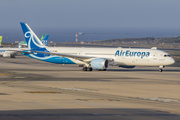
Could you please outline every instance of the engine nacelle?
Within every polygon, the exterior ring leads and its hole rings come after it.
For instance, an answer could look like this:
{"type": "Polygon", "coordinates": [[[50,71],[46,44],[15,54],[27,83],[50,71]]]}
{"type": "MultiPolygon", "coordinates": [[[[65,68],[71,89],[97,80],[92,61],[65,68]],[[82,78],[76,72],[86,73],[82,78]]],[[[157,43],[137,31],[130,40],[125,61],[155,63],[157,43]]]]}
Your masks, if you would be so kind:
{"type": "Polygon", "coordinates": [[[133,66],[123,65],[119,65],[119,67],[126,68],[135,68],[137,66],[133,66]]]}
{"type": "Polygon", "coordinates": [[[91,67],[95,69],[104,69],[108,68],[109,64],[108,65],[108,60],[104,58],[96,58],[98,59],[93,59],[91,62],[91,67]]]}
{"type": "Polygon", "coordinates": [[[1,56],[6,57],[10,57],[12,55],[9,53],[3,53],[3,55],[1,56]]]}

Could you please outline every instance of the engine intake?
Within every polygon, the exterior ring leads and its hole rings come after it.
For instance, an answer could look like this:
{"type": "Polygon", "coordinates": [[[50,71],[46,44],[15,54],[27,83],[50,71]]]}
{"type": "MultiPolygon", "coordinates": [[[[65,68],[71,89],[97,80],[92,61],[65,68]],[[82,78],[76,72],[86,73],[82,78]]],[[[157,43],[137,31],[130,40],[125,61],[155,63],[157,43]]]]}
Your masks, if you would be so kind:
{"type": "Polygon", "coordinates": [[[93,59],[91,62],[91,67],[95,69],[104,69],[108,68],[109,64],[108,65],[108,60],[104,58],[96,58],[98,59],[93,59]]]}

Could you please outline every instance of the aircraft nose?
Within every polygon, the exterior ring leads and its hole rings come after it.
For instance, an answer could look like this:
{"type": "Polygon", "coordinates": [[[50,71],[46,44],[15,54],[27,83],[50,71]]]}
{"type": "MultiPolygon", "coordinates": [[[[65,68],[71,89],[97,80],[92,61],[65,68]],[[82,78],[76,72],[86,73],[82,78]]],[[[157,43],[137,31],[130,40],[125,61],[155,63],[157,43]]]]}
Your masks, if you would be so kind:
{"type": "Polygon", "coordinates": [[[171,57],[170,63],[173,64],[175,63],[175,60],[172,58],[171,57]]]}

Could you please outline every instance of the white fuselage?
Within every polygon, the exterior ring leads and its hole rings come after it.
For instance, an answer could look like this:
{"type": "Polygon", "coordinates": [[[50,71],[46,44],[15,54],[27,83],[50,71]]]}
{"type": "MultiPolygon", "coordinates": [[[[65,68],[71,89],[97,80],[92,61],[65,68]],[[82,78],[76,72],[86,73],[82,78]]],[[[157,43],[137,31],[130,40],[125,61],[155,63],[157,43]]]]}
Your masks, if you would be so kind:
{"type": "MultiPolygon", "coordinates": [[[[19,52],[16,51],[21,50],[22,50],[21,48],[0,48],[0,55],[4,57],[11,57],[11,55],[15,55],[19,52]]],[[[23,49],[24,50],[28,50],[28,48],[23,48],[23,49]]]]}
{"type": "MultiPolygon", "coordinates": [[[[169,56],[169,54],[163,51],[155,49],[148,49],[124,48],[93,48],[75,47],[47,47],[47,50],[53,53],[59,53],[84,56],[89,56],[97,58],[103,58],[112,59],[113,61],[108,64],[113,65],[120,65],[137,66],[163,66],[172,64],[175,62],[173,58],[169,56]]],[[[70,59],[77,64],[83,64],[83,62],[72,58],[68,58],[70,59]]]]}
{"type": "MultiPolygon", "coordinates": [[[[98,58],[103,58],[110,59],[113,61],[109,62],[109,65],[118,65],[137,66],[163,66],[172,64],[175,62],[173,58],[169,56],[169,54],[163,51],[155,49],[147,49],[129,48],[93,48],[75,47],[46,47],[49,52],[56,53],[60,53],[72,55],[86,56],[90,56],[94,58],[91,59],[98,58]]],[[[22,48],[1,48],[0,51],[0,55],[5,56],[3,57],[8,57],[13,54],[15,54],[18,52],[14,51],[7,51],[10,50],[22,50],[22,48]]],[[[84,62],[76,59],[70,58],[68,59],[72,60],[75,64],[84,64],[84,62]]],[[[28,50],[28,48],[23,48],[23,50],[28,50]]]]}

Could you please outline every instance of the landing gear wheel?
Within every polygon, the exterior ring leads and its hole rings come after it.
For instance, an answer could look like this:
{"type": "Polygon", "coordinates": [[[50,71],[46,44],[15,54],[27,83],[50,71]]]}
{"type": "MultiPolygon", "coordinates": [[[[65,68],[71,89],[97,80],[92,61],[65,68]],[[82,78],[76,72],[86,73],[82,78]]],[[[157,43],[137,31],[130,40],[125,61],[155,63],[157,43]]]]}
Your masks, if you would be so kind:
{"type": "Polygon", "coordinates": [[[159,72],[162,72],[164,70],[160,69],[159,68],[159,72]]]}
{"type": "Polygon", "coordinates": [[[12,54],[11,53],[10,58],[15,58],[15,56],[16,55],[12,54]]]}
{"type": "Polygon", "coordinates": [[[93,68],[89,67],[88,66],[87,71],[92,71],[92,69],[93,68]]]}
{"type": "Polygon", "coordinates": [[[85,67],[84,66],[83,71],[87,71],[87,67],[85,67]]]}
{"type": "Polygon", "coordinates": [[[84,66],[83,71],[92,71],[92,68],[90,67],[85,67],[84,66]]]}
{"type": "Polygon", "coordinates": [[[106,69],[102,69],[102,71],[106,71],[106,69]]]}
{"type": "Polygon", "coordinates": [[[159,66],[159,72],[162,72],[164,67],[166,66],[159,66]]]}

